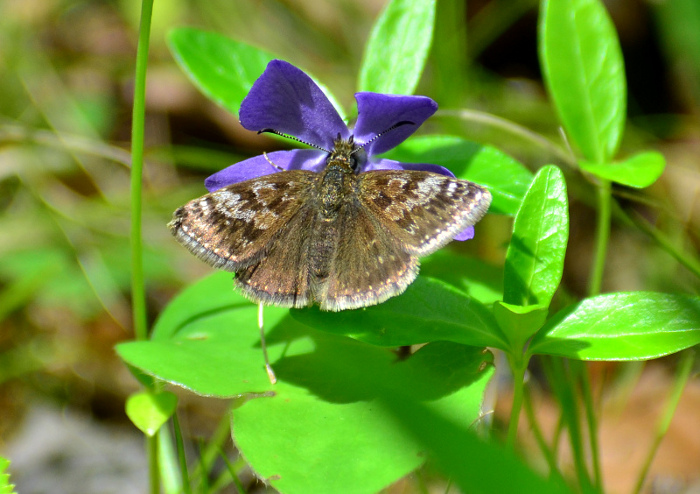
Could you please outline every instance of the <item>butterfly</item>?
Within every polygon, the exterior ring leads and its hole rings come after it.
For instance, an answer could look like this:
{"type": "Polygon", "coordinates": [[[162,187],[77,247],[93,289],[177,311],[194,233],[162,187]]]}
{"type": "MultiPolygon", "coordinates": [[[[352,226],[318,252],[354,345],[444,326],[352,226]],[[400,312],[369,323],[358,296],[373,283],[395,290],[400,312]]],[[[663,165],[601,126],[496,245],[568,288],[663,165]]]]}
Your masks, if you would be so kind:
{"type": "Polygon", "coordinates": [[[426,171],[410,170],[377,170],[357,173],[357,143],[338,137],[321,173],[304,170],[283,171],[233,184],[193,200],[175,211],[169,227],[176,239],[196,256],[211,266],[235,273],[234,283],[250,300],[278,306],[299,308],[317,303],[321,310],[337,311],[375,305],[402,293],[416,278],[419,268],[419,259],[446,245],[454,236],[480,220],[485,214],[491,202],[491,194],[487,189],[472,182],[426,171]]]}

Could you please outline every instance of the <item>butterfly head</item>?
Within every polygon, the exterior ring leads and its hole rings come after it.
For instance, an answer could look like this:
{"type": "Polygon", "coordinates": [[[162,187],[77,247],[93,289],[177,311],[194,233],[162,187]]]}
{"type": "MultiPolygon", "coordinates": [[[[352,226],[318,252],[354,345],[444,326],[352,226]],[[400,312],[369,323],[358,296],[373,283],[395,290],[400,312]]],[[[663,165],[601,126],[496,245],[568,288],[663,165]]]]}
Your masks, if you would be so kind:
{"type": "Polygon", "coordinates": [[[333,163],[337,166],[341,166],[349,168],[353,173],[357,173],[367,161],[367,155],[362,145],[358,145],[354,140],[354,136],[351,135],[348,139],[343,139],[339,133],[334,142],[333,148],[326,159],[326,165],[333,163]]]}
{"type": "Polygon", "coordinates": [[[375,141],[387,133],[399,127],[406,125],[416,125],[411,121],[405,120],[395,124],[385,130],[374,135],[373,137],[362,144],[355,142],[353,134],[345,140],[339,132],[334,140],[332,150],[328,150],[319,146],[290,135],[281,132],[271,128],[266,128],[258,131],[258,134],[268,132],[298,141],[328,153],[326,160],[326,166],[333,164],[337,167],[344,168],[350,172],[357,173],[362,170],[368,160],[368,154],[365,148],[371,143],[375,141]]]}

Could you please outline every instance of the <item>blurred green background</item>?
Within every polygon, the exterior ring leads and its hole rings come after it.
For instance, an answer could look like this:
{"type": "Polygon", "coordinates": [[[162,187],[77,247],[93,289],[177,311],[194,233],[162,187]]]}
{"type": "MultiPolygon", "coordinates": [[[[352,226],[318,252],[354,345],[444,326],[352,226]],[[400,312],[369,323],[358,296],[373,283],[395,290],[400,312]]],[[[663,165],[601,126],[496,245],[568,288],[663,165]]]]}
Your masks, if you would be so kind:
{"type": "MultiPolygon", "coordinates": [[[[19,492],[143,492],[147,484],[142,439],[125,418],[123,401],[138,385],[113,350],[114,343],[132,338],[129,293],[129,147],[134,65],[140,1],[2,0],[0,12],[0,454],[10,456],[19,492]]],[[[144,215],[145,259],[149,313],[152,320],[181,287],[211,271],[174,242],[165,226],[175,208],[205,192],[202,178],[238,160],[287,145],[242,129],[237,119],[201,95],[176,65],[166,45],[166,33],[173,27],[196,26],[259,46],[311,72],[337,95],[346,108],[353,108],[357,74],[370,27],[386,2],[377,0],[206,0],[168,0],[155,2],[148,73],[144,215]]],[[[435,98],[441,109],[423,131],[449,133],[494,145],[534,169],[551,161],[565,168],[572,196],[572,227],[565,277],[565,297],[585,294],[591,255],[595,214],[587,181],[545,148],[474,117],[457,118],[444,110],[476,110],[505,118],[563,145],[554,113],[543,88],[537,56],[537,0],[439,0],[436,32],[428,67],[417,92],[435,98]]],[[[676,248],[696,253],[700,215],[700,3],[695,0],[620,0],[605,2],[617,27],[624,52],[629,91],[629,119],[620,157],[648,148],[662,151],[669,164],[661,180],[646,192],[617,189],[619,204],[640,214],[663,233],[676,248]]],[[[603,290],[654,290],[697,294],[700,283],[649,237],[629,224],[614,224],[603,290]]],[[[478,227],[478,243],[450,247],[475,251],[498,267],[510,232],[510,219],[491,215],[478,227]]],[[[208,437],[226,404],[179,393],[189,437],[208,437]]],[[[691,483],[699,479],[700,439],[674,448],[678,461],[656,461],[661,477],[691,483]]],[[[690,388],[678,414],[694,414],[697,433],[700,389],[690,388]]],[[[651,403],[665,393],[665,367],[661,363],[651,375],[660,382],[651,403]]],[[[634,393],[623,377],[616,381],[619,393],[634,393]]],[[[641,379],[642,365],[620,374],[641,379]]],[[[392,492],[413,492],[410,484],[392,487],[392,492]]],[[[604,468],[616,468],[624,485],[624,474],[613,461],[604,468]]],[[[649,402],[638,413],[651,411],[649,402]]]]}

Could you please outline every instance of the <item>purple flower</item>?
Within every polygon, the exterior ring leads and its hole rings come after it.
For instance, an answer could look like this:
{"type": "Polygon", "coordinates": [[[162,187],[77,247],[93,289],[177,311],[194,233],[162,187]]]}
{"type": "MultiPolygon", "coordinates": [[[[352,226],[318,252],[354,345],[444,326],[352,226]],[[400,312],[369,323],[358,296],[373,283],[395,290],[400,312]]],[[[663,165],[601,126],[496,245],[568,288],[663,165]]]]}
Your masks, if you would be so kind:
{"type": "MultiPolygon", "coordinates": [[[[327,158],[338,135],[345,140],[353,136],[355,144],[364,149],[364,153],[358,153],[358,173],[374,170],[391,169],[420,170],[454,176],[449,170],[441,166],[430,164],[404,163],[375,156],[393,148],[409,137],[424,121],[435,113],[437,105],[432,99],[422,96],[408,96],[361,92],[355,93],[358,109],[358,117],[352,133],[322,90],[303,71],[283,60],[272,60],[253,86],[240,106],[240,121],[244,128],[254,131],[272,131],[293,137],[318,149],[302,149],[272,152],[236,163],[208,177],[205,181],[206,188],[211,192],[232,184],[285,170],[301,169],[319,172],[325,167],[327,158]]],[[[474,237],[473,227],[469,227],[455,236],[455,240],[466,240],[474,237]]]]}

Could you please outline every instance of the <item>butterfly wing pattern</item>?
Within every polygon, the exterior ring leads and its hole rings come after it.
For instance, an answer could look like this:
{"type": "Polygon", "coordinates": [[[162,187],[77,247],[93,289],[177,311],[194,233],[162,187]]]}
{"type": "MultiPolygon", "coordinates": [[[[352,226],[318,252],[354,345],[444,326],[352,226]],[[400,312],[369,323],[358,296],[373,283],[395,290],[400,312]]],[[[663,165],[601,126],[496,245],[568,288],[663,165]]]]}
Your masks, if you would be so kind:
{"type": "Polygon", "coordinates": [[[322,310],[338,311],[374,305],[403,292],[418,274],[419,257],[430,254],[446,244],[457,234],[481,219],[490,205],[491,195],[486,189],[467,181],[423,171],[389,170],[371,171],[355,175],[329,165],[324,172],[286,171],[238,183],[194,200],[176,211],[169,227],[178,240],[195,255],[212,266],[236,272],[235,284],[253,301],[287,307],[303,307],[317,302],[322,310]]]}
{"type": "Polygon", "coordinates": [[[176,239],[196,256],[213,267],[235,272],[256,263],[264,256],[269,245],[272,241],[304,205],[304,200],[313,190],[319,175],[312,172],[298,170],[273,174],[234,184],[193,200],[176,210],[168,226],[176,239]]]}

